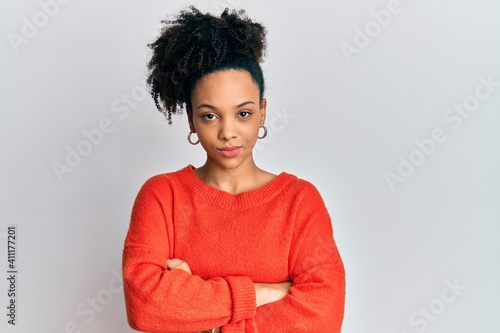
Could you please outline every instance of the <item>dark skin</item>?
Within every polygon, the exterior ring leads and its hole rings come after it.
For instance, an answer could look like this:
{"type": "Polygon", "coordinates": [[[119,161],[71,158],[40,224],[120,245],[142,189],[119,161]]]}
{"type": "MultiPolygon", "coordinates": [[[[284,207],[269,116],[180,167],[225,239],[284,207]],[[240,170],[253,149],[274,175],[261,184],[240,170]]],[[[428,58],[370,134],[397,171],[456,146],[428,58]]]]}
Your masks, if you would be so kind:
{"type": "MultiPolygon", "coordinates": [[[[258,87],[246,71],[236,70],[225,70],[212,73],[202,78],[194,87],[191,97],[192,109],[187,109],[190,131],[196,134],[207,155],[206,161],[204,165],[194,170],[197,177],[208,185],[229,193],[235,194],[260,188],[274,179],[276,175],[259,168],[255,164],[252,151],[257,139],[259,128],[265,123],[267,101],[263,99],[260,103],[260,93],[258,87]],[[231,147],[230,153],[224,149],[231,147]]],[[[287,295],[292,285],[291,280],[280,283],[271,284],[263,283],[254,283],[257,303],[257,307],[278,301],[287,295]]],[[[181,269],[191,274],[191,270],[187,262],[177,258],[167,260],[167,269],[181,269]]]]}
{"type": "Polygon", "coordinates": [[[198,136],[200,143],[208,155],[205,164],[195,170],[196,175],[204,182],[214,187],[232,194],[236,194],[261,187],[277,176],[257,167],[253,158],[253,148],[256,142],[259,129],[265,121],[267,101],[264,99],[259,103],[260,97],[258,87],[252,80],[250,74],[244,71],[232,70],[226,70],[213,73],[206,76],[199,81],[192,92],[191,101],[192,109],[188,110],[188,115],[190,130],[198,136]],[[238,154],[229,158],[221,155],[219,148],[230,147],[238,147],[238,154]]]}

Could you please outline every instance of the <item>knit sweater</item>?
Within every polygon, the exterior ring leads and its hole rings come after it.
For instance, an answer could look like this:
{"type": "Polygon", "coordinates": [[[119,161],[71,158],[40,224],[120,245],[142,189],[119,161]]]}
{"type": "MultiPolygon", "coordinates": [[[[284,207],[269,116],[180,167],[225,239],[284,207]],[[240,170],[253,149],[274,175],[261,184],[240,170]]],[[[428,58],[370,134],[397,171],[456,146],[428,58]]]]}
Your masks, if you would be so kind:
{"type": "Polygon", "coordinates": [[[345,285],[344,267],[333,238],[331,220],[320,194],[312,184],[283,171],[263,187],[234,195],[205,184],[194,174],[194,166],[190,165],[178,171],[152,176],[141,188],[133,205],[130,225],[125,241],[123,255],[123,276],[128,323],[136,330],[155,333],[198,332],[220,326],[222,333],[236,332],[261,333],[297,332],[332,333],[340,332],[344,313],[345,285]],[[257,308],[253,282],[276,283],[292,281],[290,293],[281,300],[257,308]],[[166,263],[168,258],[178,258],[188,263],[193,274],[179,269],[168,270],[166,263]]]}

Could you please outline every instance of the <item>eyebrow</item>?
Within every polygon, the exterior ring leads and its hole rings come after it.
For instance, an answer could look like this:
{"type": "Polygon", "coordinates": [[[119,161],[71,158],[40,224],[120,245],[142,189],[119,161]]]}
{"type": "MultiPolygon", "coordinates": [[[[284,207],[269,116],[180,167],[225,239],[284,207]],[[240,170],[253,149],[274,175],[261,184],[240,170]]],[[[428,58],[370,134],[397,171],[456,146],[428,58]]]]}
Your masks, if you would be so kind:
{"type": "MultiPolygon", "coordinates": [[[[198,105],[196,109],[199,109],[204,107],[214,110],[218,109],[215,106],[205,103],[198,105]]],[[[235,108],[239,108],[244,106],[248,104],[256,104],[252,101],[246,101],[244,102],[239,104],[234,107],[235,108]]]]}

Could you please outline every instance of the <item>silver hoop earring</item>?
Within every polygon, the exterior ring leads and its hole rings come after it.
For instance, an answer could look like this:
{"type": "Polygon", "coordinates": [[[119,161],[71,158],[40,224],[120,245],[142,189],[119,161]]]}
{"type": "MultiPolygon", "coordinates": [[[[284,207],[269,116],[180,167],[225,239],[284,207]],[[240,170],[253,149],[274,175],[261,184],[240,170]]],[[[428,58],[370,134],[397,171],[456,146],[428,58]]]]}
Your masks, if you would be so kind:
{"type": "Polygon", "coordinates": [[[263,136],[259,136],[258,134],[257,138],[259,139],[263,139],[267,136],[268,132],[267,128],[263,125],[259,127],[259,129],[262,128],[264,129],[264,133],[261,135],[263,136]]]}
{"type": "Polygon", "coordinates": [[[189,132],[188,137],[187,135],[188,142],[192,145],[197,145],[199,143],[199,139],[195,142],[192,141],[191,136],[191,135],[195,133],[191,132],[189,132]]]}

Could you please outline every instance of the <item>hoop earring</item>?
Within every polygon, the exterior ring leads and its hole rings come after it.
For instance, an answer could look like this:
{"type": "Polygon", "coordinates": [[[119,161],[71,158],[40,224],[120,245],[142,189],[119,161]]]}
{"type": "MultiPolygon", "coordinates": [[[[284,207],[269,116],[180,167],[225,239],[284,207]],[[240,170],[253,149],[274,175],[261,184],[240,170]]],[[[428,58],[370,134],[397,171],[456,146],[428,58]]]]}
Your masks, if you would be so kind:
{"type": "Polygon", "coordinates": [[[195,142],[192,141],[191,136],[191,135],[195,133],[191,132],[189,132],[188,137],[187,135],[188,142],[192,145],[197,145],[199,143],[199,139],[195,142]]]}
{"type": "Polygon", "coordinates": [[[257,138],[259,139],[263,139],[267,136],[268,132],[267,128],[263,125],[259,127],[259,129],[262,128],[264,129],[264,132],[262,136],[259,136],[258,134],[257,138]]]}

